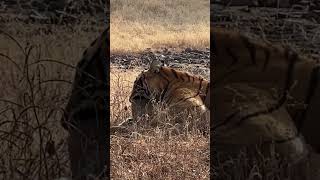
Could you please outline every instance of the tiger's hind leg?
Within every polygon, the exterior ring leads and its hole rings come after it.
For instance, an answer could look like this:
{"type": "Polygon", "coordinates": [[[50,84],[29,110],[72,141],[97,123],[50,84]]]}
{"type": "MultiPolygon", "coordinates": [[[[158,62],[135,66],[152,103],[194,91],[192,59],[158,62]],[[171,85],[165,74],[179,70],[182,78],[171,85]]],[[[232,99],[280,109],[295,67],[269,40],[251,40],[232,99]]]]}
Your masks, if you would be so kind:
{"type": "Polygon", "coordinates": [[[190,99],[190,94],[186,95],[181,94],[181,96],[176,96],[176,102],[173,101],[171,105],[169,107],[169,113],[171,117],[173,117],[174,122],[180,124],[184,126],[188,124],[188,128],[191,129],[200,131],[202,134],[207,135],[209,134],[210,114],[210,110],[206,108],[206,107],[202,100],[200,96],[192,97],[190,99]],[[178,101],[183,98],[187,99],[186,100],[182,102],[178,101]]]}

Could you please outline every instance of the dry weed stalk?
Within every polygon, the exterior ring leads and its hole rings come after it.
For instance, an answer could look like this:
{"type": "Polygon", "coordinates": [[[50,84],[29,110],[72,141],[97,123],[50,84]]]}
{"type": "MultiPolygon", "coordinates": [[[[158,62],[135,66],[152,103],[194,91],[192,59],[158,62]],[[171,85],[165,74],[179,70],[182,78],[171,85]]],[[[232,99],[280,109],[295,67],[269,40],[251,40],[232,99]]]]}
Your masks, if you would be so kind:
{"type": "Polygon", "coordinates": [[[65,86],[70,86],[71,82],[64,79],[54,78],[48,79],[48,72],[53,63],[68,67],[69,68],[73,66],[58,61],[53,59],[42,59],[40,49],[34,44],[28,44],[24,45],[12,36],[1,30],[0,35],[5,37],[12,41],[18,48],[23,58],[22,60],[12,58],[4,53],[0,52],[1,63],[7,66],[12,66],[12,68],[6,71],[3,76],[3,82],[7,83],[3,88],[11,92],[16,95],[12,97],[8,94],[1,94],[0,99],[0,140],[2,145],[0,149],[0,175],[1,179],[51,179],[55,177],[59,177],[65,173],[68,162],[68,158],[64,148],[63,132],[60,125],[59,120],[63,112],[62,106],[66,98],[62,96],[65,86]],[[57,132],[61,134],[59,138],[57,132]]]}

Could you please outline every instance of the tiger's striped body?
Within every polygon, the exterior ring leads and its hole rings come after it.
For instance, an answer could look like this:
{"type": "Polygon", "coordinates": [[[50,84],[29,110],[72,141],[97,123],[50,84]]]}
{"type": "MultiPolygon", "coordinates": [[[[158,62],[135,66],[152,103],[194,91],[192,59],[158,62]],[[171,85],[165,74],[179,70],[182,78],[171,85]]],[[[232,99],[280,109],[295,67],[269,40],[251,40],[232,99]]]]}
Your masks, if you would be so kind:
{"type": "MultiPolygon", "coordinates": [[[[259,143],[262,137],[269,136],[269,141],[277,141],[278,138],[282,139],[281,142],[289,142],[298,137],[299,126],[308,124],[312,126],[320,127],[320,122],[318,122],[316,116],[309,118],[307,122],[303,122],[306,113],[311,109],[318,108],[315,106],[308,106],[308,109],[298,109],[287,106],[289,103],[294,102],[309,104],[319,101],[315,95],[319,91],[318,80],[320,79],[319,66],[318,62],[307,58],[286,47],[272,44],[268,41],[256,40],[240,33],[219,28],[211,27],[213,57],[214,69],[213,87],[214,87],[214,129],[218,136],[213,138],[219,139],[219,135],[224,136],[224,140],[220,138],[223,142],[231,142],[237,144],[248,143],[250,138],[254,138],[249,141],[259,143]],[[266,101],[262,101],[252,95],[256,93],[265,97],[266,101]],[[275,127],[271,130],[263,129],[267,127],[275,127]],[[270,133],[272,134],[256,135],[258,133],[270,133]],[[282,96],[279,98],[277,93],[275,96],[274,90],[282,96]],[[297,124],[292,124],[293,120],[297,124]]],[[[307,129],[303,129],[302,133],[306,138],[307,143],[311,144],[315,148],[320,148],[316,134],[320,134],[314,131],[311,136],[307,129]]]]}
{"type": "Polygon", "coordinates": [[[95,40],[91,44],[84,52],[82,57],[76,67],[76,74],[74,80],[70,98],[65,110],[65,115],[62,121],[62,126],[69,132],[68,145],[71,169],[73,179],[85,179],[90,176],[99,177],[103,177],[108,174],[103,171],[108,171],[109,167],[104,167],[107,163],[107,151],[105,151],[107,145],[105,140],[107,137],[106,130],[107,128],[105,118],[106,118],[105,107],[107,103],[105,101],[104,95],[106,91],[106,80],[107,72],[106,65],[110,55],[108,50],[109,44],[109,27],[95,40]]]}
{"type": "MultiPolygon", "coordinates": [[[[133,119],[137,119],[140,116],[144,114],[153,114],[155,110],[152,106],[147,104],[153,99],[157,102],[164,103],[169,109],[169,113],[173,114],[177,114],[187,109],[195,110],[201,113],[208,113],[210,106],[210,82],[206,80],[201,77],[192,75],[186,72],[176,70],[172,68],[162,66],[156,63],[152,63],[150,68],[147,72],[142,72],[137,78],[134,83],[132,91],[130,98],[130,102],[132,103],[132,111],[133,119]]],[[[178,121],[182,122],[186,118],[180,117],[178,121]]]]}
{"type": "Polygon", "coordinates": [[[267,41],[259,41],[239,33],[218,28],[212,28],[211,32],[212,34],[214,43],[213,48],[214,73],[215,77],[213,82],[215,87],[223,84],[243,82],[259,85],[264,88],[269,87],[276,87],[283,90],[291,86],[290,93],[297,101],[304,101],[310,85],[311,76],[314,69],[319,66],[317,62],[307,58],[286,47],[272,44],[267,41]],[[292,77],[288,78],[288,74],[291,67],[292,67],[291,72],[292,77]],[[294,88],[292,86],[294,82],[294,88]]]}

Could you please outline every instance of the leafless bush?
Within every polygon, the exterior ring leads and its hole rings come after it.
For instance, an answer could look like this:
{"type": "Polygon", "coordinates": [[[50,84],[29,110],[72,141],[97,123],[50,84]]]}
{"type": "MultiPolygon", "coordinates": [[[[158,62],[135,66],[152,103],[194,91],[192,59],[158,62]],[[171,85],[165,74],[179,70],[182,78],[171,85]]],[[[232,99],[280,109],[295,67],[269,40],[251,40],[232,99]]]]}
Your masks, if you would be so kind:
{"type": "MultiPolygon", "coordinates": [[[[60,124],[62,113],[69,96],[74,72],[75,72],[74,65],[80,58],[83,51],[96,36],[84,31],[77,27],[68,32],[70,30],[55,26],[49,27],[50,32],[35,31],[39,26],[16,22],[7,27],[0,29],[0,71],[1,77],[0,82],[2,89],[0,93],[0,141],[2,146],[0,148],[0,179],[53,179],[58,177],[70,175],[68,150],[66,141],[67,133],[60,124]],[[79,35],[84,32],[86,35],[79,35]]],[[[41,28],[46,29],[43,25],[41,28]]]]}

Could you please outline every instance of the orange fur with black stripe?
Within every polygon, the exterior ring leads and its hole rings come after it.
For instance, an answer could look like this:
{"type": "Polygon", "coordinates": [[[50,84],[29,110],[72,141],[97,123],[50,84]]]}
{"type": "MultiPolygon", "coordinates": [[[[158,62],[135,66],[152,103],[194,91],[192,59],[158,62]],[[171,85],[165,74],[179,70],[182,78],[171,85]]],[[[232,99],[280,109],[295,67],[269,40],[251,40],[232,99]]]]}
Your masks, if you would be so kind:
{"type": "Polygon", "coordinates": [[[221,28],[212,28],[211,35],[213,37],[213,41],[211,42],[213,51],[214,74],[215,76],[213,82],[215,87],[223,84],[245,82],[263,85],[263,87],[277,87],[283,90],[291,86],[290,94],[298,100],[303,102],[307,93],[312,72],[318,65],[316,61],[307,58],[297,53],[291,49],[280,45],[276,45],[264,40],[257,40],[238,32],[228,30],[221,28]]]}
{"type": "MultiPolygon", "coordinates": [[[[301,108],[296,109],[287,106],[287,109],[290,113],[291,117],[296,123],[298,129],[302,129],[302,133],[306,138],[307,142],[311,144],[316,148],[320,149],[318,141],[319,135],[317,128],[312,129],[309,127],[320,127],[318,116],[314,115],[319,110],[312,104],[317,104],[320,90],[320,73],[319,62],[306,57],[285,46],[274,44],[265,40],[258,40],[235,31],[230,31],[223,28],[212,27],[211,30],[211,38],[212,36],[211,46],[213,53],[214,72],[213,83],[214,90],[230,84],[237,83],[249,84],[261,90],[276,89],[283,96],[276,105],[258,113],[253,110],[249,117],[254,118],[259,115],[271,113],[289,103],[298,103],[307,105],[307,109],[301,108]],[[307,122],[305,119],[307,116],[307,122]]],[[[224,114],[216,111],[215,117],[219,117],[219,113],[224,114]]],[[[219,118],[215,118],[216,121],[220,121],[219,118]]],[[[215,101],[218,107],[219,102],[215,101]]],[[[219,96],[219,94],[214,95],[219,96]]]]}
{"type": "Polygon", "coordinates": [[[153,98],[157,102],[162,102],[168,107],[171,114],[177,114],[187,109],[195,109],[199,112],[203,113],[208,112],[210,105],[210,82],[207,80],[199,76],[192,75],[186,72],[176,70],[172,68],[161,66],[159,61],[154,61],[151,65],[149,70],[143,72],[139,75],[135,81],[130,98],[130,102],[132,103],[132,109],[133,119],[136,119],[143,114],[152,114],[154,110],[152,107],[148,106],[148,104],[153,98]]]}

